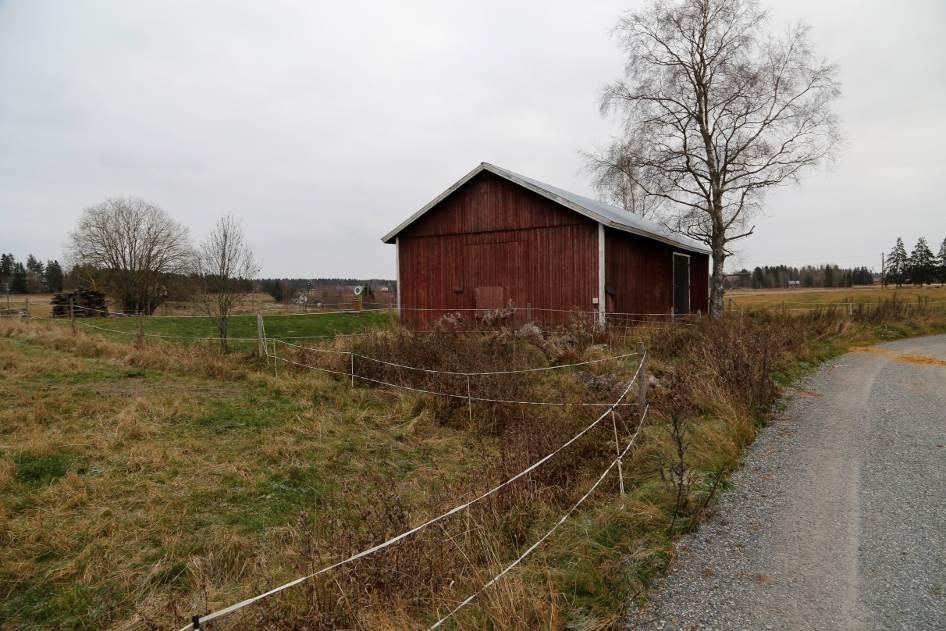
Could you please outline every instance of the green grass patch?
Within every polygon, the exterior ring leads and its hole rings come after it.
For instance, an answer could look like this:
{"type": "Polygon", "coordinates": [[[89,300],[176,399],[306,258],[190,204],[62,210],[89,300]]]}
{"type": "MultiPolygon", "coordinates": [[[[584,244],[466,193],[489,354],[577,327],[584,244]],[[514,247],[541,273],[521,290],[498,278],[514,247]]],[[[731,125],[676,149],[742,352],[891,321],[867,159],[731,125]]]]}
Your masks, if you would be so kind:
{"type": "Polygon", "coordinates": [[[10,596],[0,603],[0,622],[15,620],[19,629],[54,629],[73,630],[102,628],[127,609],[119,597],[119,592],[108,581],[99,581],[92,585],[75,582],[65,583],[40,580],[16,587],[10,596]]]}
{"type": "Polygon", "coordinates": [[[216,398],[207,402],[205,412],[196,418],[196,426],[203,430],[222,431],[245,430],[258,430],[282,424],[290,420],[295,413],[301,412],[304,408],[303,404],[294,401],[285,394],[277,390],[269,391],[260,388],[247,391],[241,398],[216,398]]]}
{"type": "Polygon", "coordinates": [[[34,487],[45,486],[54,480],[65,476],[69,470],[74,461],[72,456],[64,452],[55,452],[39,454],[27,452],[23,452],[14,456],[15,476],[18,481],[34,487]]]}
{"type": "MultiPolygon", "coordinates": [[[[264,315],[264,324],[268,338],[289,340],[308,338],[329,338],[339,334],[357,333],[362,331],[390,326],[394,317],[388,312],[368,311],[357,313],[314,312],[310,314],[292,315],[264,315]]],[[[219,336],[219,332],[210,318],[198,317],[174,317],[157,316],[144,318],[141,323],[144,335],[169,336],[167,341],[182,343],[187,343],[189,337],[193,339],[219,336]]],[[[120,331],[124,334],[111,333],[80,325],[87,333],[100,334],[120,339],[131,340],[137,335],[139,323],[137,318],[109,317],[83,319],[79,321],[93,326],[120,331]]],[[[232,338],[255,338],[245,342],[238,340],[230,342],[238,349],[254,349],[257,332],[256,315],[236,315],[231,317],[228,336],[232,338]]]]}

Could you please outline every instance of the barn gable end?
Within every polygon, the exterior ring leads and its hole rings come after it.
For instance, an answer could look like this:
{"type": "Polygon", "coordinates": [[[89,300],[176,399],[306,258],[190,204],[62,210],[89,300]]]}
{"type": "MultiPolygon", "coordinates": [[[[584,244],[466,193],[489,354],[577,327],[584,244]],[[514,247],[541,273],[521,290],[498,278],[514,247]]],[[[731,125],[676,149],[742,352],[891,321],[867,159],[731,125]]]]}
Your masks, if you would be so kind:
{"type": "Polygon", "coordinates": [[[451,311],[459,311],[469,316],[474,309],[496,309],[512,305],[537,309],[591,310],[597,284],[595,247],[597,242],[596,224],[534,193],[484,171],[444,199],[398,235],[398,250],[402,319],[412,323],[428,323],[451,311]]]}
{"type": "Polygon", "coordinates": [[[398,234],[399,238],[463,234],[587,224],[591,226],[594,222],[535,193],[514,184],[488,171],[482,171],[427,211],[398,234]]]}

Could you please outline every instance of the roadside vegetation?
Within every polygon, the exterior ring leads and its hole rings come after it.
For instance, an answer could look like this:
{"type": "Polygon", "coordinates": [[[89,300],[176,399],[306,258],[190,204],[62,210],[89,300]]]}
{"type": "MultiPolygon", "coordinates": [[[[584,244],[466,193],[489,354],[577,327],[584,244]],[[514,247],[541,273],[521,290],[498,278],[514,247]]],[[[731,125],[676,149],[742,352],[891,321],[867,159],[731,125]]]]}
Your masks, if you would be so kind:
{"type": "MultiPolygon", "coordinates": [[[[266,590],[398,534],[512,476],[565,442],[600,412],[581,406],[530,406],[475,402],[377,386],[286,364],[274,367],[239,350],[223,356],[216,348],[151,340],[139,349],[129,340],[46,323],[0,321],[0,541],[0,625],[11,628],[168,628],[266,590]]],[[[550,333],[531,326],[473,334],[447,327],[421,335],[384,325],[371,334],[323,343],[325,348],[344,349],[402,364],[463,371],[549,366],[649,348],[648,395],[652,410],[623,466],[624,496],[614,475],[528,559],[457,615],[454,628],[608,628],[619,624],[629,600],[646,597],[647,584],[667,566],[673,538],[700,523],[779,396],[804,371],[856,345],[946,330],[946,309],[890,301],[866,310],[823,309],[795,315],[768,312],[600,333],[577,324],[550,333]]],[[[474,592],[549,529],[588,488],[615,455],[612,426],[606,422],[544,465],[494,496],[400,543],[211,624],[212,628],[425,628],[474,592]]],[[[631,359],[553,371],[482,378],[473,391],[492,398],[570,402],[614,402],[638,365],[631,359]]],[[[357,372],[394,383],[454,392],[466,386],[455,377],[408,374],[394,367],[365,364],[357,372]]],[[[339,358],[294,348],[286,359],[337,369],[339,358]]],[[[636,428],[638,408],[618,408],[616,423],[622,445],[636,428]]]]}

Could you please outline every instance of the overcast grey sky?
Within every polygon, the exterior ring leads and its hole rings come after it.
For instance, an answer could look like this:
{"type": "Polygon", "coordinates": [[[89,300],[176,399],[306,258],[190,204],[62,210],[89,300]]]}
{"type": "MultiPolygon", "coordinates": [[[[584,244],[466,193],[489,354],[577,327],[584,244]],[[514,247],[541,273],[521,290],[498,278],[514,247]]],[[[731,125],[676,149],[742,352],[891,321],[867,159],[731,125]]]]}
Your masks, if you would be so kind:
{"type": "MultiPolygon", "coordinates": [[[[618,128],[598,114],[597,97],[604,84],[620,76],[624,59],[610,31],[621,12],[641,5],[638,0],[481,2],[176,2],[0,0],[0,251],[61,258],[67,235],[83,208],[110,196],[140,196],[162,207],[201,237],[218,215],[229,212],[242,216],[267,276],[394,277],[394,252],[379,237],[480,162],[488,161],[582,194],[592,193],[578,152],[604,145],[618,128]]],[[[839,104],[846,140],[838,163],[768,197],[767,210],[731,265],[832,263],[879,267],[879,255],[901,234],[909,247],[923,234],[937,245],[946,235],[946,204],[941,186],[946,179],[946,4],[942,0],[862,1],[795,0],[768,4],[775,20],[805,19],[820,53],[839,64],[844,95],[839,104]]]]}

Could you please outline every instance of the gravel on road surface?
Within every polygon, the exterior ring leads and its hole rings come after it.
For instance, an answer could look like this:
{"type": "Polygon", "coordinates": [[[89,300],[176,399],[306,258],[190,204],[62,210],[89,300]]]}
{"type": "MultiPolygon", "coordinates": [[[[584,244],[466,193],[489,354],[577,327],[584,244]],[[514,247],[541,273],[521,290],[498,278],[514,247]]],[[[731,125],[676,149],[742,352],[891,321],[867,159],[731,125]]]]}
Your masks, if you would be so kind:
{"type": "Polygon", "coordinates": [[[679,540],[670,574],[656,583],[644,608],[633,608],[627,623],[633,629],[946,629],[946,336],[939,335],[884,344],[841,356],[809,375],[788,399],[786,408],[759,435],[712,516],[695,533],[679,540]]]}

